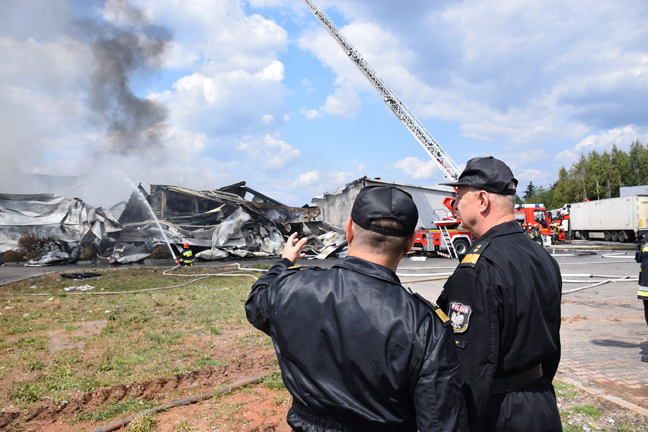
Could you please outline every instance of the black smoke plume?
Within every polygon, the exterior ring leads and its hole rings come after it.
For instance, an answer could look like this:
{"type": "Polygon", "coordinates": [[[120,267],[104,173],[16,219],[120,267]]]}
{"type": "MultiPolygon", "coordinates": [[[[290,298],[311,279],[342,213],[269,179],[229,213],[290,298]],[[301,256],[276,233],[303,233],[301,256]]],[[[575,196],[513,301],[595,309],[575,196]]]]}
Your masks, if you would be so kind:
{"type": "Polygon", "coordinates": [[[166,131],[168,111],[162,104],[137,96],[134,92],[132,86],[135,81],[143,82],[152,76],[161,65],[171,41],[171,33],[167,28],[149,23],[141,11],[124,0],[106,0],[104,5],[106,12],[117,18],[114,22],[104,22],[100,23],[85,21],[81,26],[86,36],[91,38],[91,44],[95,61],[95,68],[91,76],[90,106],[100,121],[107,123],[107,132],[106,143],[100,152],[124,155],[135,154],[145,154],[161,146],[161,141],[166,131]]]}

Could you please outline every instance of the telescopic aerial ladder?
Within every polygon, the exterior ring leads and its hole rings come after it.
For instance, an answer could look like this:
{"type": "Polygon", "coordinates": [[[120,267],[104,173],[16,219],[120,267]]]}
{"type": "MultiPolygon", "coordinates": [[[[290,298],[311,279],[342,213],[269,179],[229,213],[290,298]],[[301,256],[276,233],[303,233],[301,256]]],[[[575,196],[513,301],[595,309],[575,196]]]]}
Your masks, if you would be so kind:
{"type": "Polygon", "coordinates": [[[419,143],[441,170],[449,181],[456,182],[460,174],[458,166],[419,121],[388,86],[376,74],[353,46],[349,42],[322,9],[313,0],[304,0],[312,12],[368,80],[378,92],[383,100],[387,105],[419,143]]]}
{"type": "MultiPolygon", "coordinates": [[[[383,100],[392,111],[428,154],[449,181],[456,182],[460,174],[458,166],[426,129],[389,87],[377,75],[359,53],[349,42],[322,9],[313,0],[304,0],[312,12],[324,27],[378,92],[383,100]]],[[[444,224],[437,224],[440,230],[447,249],[453,257],[457,257],[447,226],[459,224],[457,218],[452,207],[455,198],[446,198],[443,203],[454,213],[452,218],[444,220],[444,224]]]]}

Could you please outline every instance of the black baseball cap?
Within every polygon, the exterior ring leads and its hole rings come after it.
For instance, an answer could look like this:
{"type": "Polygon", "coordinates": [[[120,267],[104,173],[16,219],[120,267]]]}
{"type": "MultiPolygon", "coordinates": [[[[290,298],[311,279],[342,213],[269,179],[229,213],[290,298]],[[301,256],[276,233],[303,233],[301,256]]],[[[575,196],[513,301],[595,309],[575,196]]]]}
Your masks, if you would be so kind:
{"type": "Polygon", "coordinates": [[[518,182],[514,177],[510,168],[503,162],[491,156],[485,157],[474,158],[468,161],[464,170],[457,181],[452,183],[439,183],[442,185],[455,186],[468,186],[494,193],[504,195],[515,195],[518,182]],[[511,187],[512,180],[515,186],[511,187]]]}
{"type": "Polygon", "coordinates": [[[418,220],[418,210],[410,194],[392,185],[379,185],[364,187],[357,196],[352,209],[351,216],[352,220],[361,227],[367,230],[388,236],[399,237],[406,237],[412,234],[415,230],[418,220]],[[384,218],[393,219],[401,223],[404,228],[400,230],[391,229],[378,226],[371,223],[375,220],[384,218]]]}

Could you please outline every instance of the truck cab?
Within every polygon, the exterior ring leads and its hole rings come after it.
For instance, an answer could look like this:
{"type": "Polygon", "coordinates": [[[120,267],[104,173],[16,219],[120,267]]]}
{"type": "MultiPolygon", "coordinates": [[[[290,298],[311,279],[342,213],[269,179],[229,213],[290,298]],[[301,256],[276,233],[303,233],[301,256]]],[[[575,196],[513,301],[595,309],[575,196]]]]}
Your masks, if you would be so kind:
{"type": "Polygon", "coordinates": [[[515,206],[515,220],[520,224],[525,223],[530,227],[537,227],[540,229],[543,239],[543,244],[550,247],[552,243],[565,240],[565,233],[563,229],[559,227],[557,234],[552,227],[552,219],[543,204],[535,203],[537,204],[520,204],[515,206]]]}

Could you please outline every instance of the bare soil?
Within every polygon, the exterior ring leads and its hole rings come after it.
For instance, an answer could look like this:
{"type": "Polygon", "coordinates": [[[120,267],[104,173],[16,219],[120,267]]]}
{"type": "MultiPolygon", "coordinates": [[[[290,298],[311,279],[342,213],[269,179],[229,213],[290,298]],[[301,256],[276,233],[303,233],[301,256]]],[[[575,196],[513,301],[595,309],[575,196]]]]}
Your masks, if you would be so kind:
{"type": "MultiPolygon", "coordinates": [[[[11,406],[3,408],[0,414],[0,430],[41,431],[45,432],[62,431],[93,431],[120,419],[113,419],[102,422],[78,421],[79,414],[92,411],[103,405],[133,399],[144,401],[156,401],[159,405],[210,392],[247,378],[260,377],[273,372],[278,368],[272,365],[275,354],[272,349],[242,353],[238,347],[222,339],[223,343],[215,348],[230,360],[227,366],[217,367],[209,366],[169,378],[159,378],[145,382],[120,384],[78,394],[65,403],[56,404],[42,401],[27,412],[11,406]]],[[[272,390],[254,384],[195,404],[176,407],[154,415],[158,422],[157,431],[196,430],[237,431],[290,431],[284,420],[290,404],[289,393],[285,390],[272,390]]],[[[7,379],[0,383],[0,392],[9,391],[7,379]]],[[[60,334],[54,331],[52,343],[59,338],[60,334]]]]}

